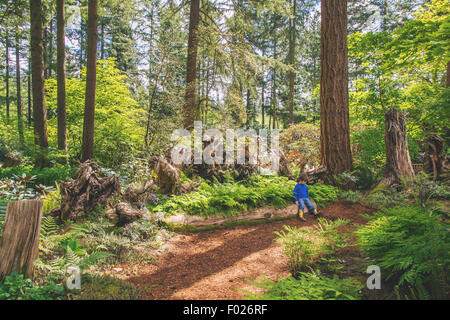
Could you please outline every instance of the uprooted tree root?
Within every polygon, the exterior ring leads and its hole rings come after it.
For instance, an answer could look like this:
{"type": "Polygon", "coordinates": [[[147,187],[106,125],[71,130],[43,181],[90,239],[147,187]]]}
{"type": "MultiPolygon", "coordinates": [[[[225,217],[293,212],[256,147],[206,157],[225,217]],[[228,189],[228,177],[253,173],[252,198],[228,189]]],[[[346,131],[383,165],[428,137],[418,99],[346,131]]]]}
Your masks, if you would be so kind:
{"type": "Polygon", "coordinates": [[[69,219],[74,220],[93,211],[98,204],[106,205],[111,197],[120,193],[120,182],[118,176],[104,177],[100,177],[98,173],[98,166],[94,162],[86,161],[79,166],[77,178],[62,182],[60,186],[61,198],[61,206],[52,210],[51,215],[58,216],[63,220],[69,219]]]}

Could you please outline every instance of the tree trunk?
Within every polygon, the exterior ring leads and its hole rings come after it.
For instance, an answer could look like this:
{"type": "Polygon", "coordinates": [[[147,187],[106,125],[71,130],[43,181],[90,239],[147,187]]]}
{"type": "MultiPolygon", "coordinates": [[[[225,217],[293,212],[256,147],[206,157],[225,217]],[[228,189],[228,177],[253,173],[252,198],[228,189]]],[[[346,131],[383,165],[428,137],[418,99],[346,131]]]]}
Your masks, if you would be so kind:
{"type": "Polygon", "coordinates": [[[414,172],[411,161],[408,148],[406,129],[406,123],[405,116],[397,111],[399,110],[393,108],[388,110],[385,114],[385,134],[386,156],[386,164],[384,177],[381,181],[389,186],[394,185],[398,185],[401,183],[401,179],[412,179],[414,176],[414,172]]]}
{"type": "Polygon", "coordinates": [[[64,0],[57,0],[57,101],[58,131],[58,149],[65,151],[67,151],[67,141],[66,118],[66,114],[65,69],[65,27],[64,23],[65,19],[64,5],[65,6],[64,0]]]}
{"type": "Polygon", "coordinates": [[[97,22],[98,17],[97,12],[98,4],[97,0],[89,0],[88,5],[88,38],[87,61],[86,90],[84,121],[83,135],[82,158],[82,162],[90,159],[93,157],[94,149],[94,127],[95,105],[96,75],[97,37],[98,39],[97,22]]]}
{"type": "Polygon", "coordinates": [[[350,143],[349,112],[348,101],[348,66],[347,43],[347,9],[346,0],[322,0],[321,5],[321,70],[320,93],[320,108],[321,130],[320,145],[321,143],[321,162],[331,174],[338,174],[351,169],[353,168],[350,143]]]}
{"type": "Polygon", "coordinates": [[[194,126],[196,106],[195,102],[196,98],[197,53],[198,45],[198,30],[199,22],[200,0],[191,0],[190,10],[189,31],[188,46],[187,69],[186,81],[185,102],[185,106],[184,127],[191,130],[194,126]]]}
{"type": "MultiPolygon", "coordinates": [[[[41,0],[30,0],[30,28],[31,39],[32,73],[33,101],[33,114],[34,122],[35,144],[45,151],[48,149],[47,123],[47,115],[44,90],[44,67],[43,56],[42,33],[42,5],[41,0]]],[[[49,165],[49,163],[44,153],[39,153],[36,162],[36,167],[42,168],[49,165]]]]}
{"type": "Polygon", "coordinates": [[[434,181],[438,180],[441,173],[442,173],[443,167],[444,155],[443,157],[444,145],[445,143],[443,138],[442,138],[436,134],[430,134],[424,142],[429,146],[425,154],[425,161],[424,170],[427,172],[432,172],[434,181]]]}
{"type": "Polygon", "coordinates": [[[32,111],[31,92],[31,60],[29,56],[28,61],[28,72],[27,79],[28,103],[28,116],[27,114],[28,122],[28,126],[31,126],[31,122],[32,117],[31,115],[32,111]]]}
{"type": "Polygon", "coordinates": [[[49,38],[49,46],[48,65],[48,75],[50,79],[52,77],[53,61],[53,19],[50,19],[49,38]]]}
{"type": "Polygon", "coordinates": [[[7,211],[4,225],[4,229],[0,245],[0,282],[13,271],[23,274],[29,278],[33,278],[33,263],[38,258],[39,252],[39,241],[43,202],[39,200],[27,200],[25,201],[9,202],[7,206],[7,211]]]}
{"type": "Polygon", "coordinates": [[[19,140],[22,147],[24,144],[23,121],[22,116],[22,108],[21,89],[21,85],[20,58],[20,46],[19,31],[17,27],[16,30],[16,76],[17,98],[17,110],[18,124],[18,128],[19,140]]]}
{"type": "Polygon", "coordinates": [[[9,123],[10,115],[10,97],[9,78],[9,40],[8,38],[9,36],[7,32],[6,37],[6,46],[5,44],[6,50],[6,115],[7,123],[9,123]]]}
{"type": "MultiPolygon", "coordinates": [[[[292,0],[293,2],[293,18],[290,19],[290,26],[289,49],[289,62],[292,68],[294,68],[295,62],[295,53],[296,31],[295,19],[296,15],[296,0],[292,0]]],[[[289,74],[289,123],[292,124],[293,122],[294,96],[294,89],[295,75],[294,71],[290,71],[289,74]]]]}

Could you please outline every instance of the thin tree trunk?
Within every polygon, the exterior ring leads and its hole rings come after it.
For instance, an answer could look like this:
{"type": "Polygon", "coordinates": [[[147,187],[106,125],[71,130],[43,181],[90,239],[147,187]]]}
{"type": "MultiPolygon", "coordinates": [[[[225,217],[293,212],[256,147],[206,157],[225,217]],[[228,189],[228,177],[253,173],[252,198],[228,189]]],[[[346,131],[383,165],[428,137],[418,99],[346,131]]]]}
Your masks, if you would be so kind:
{"type": "Polygon", "coordinates": [[[54,18],[50,19],[49,38],[49,47],[48,66],[48,75],[50,79],[52,76],[53,62],[52,58],[53,60],[53,19],[54,18]]]}
{"type": "Polygon", "coordinates": [[[83,134],[82,162],[93,158],[94,150],[94,128],[95,106],[96,75],[97,42],[98,34],[97,26],[98,18],[97,14],[98,4],[97,0],[88,0],[88,36],[87,59],[86,91],[83,134]]]}
{"type": "MultiPolygon", "coordinates": [[[[276,103],[276,70],[274,66],[272,69],[272,84],[271,105],[271,110],[272,128],[275,129],[276,115],[275,107],[276,103]]],[[[277,57],[277,50],[276,52],[277,46],[277,40],[276,36],[275,36],[273,42],[273,57],[276,61],[277,57]]],[[[269,127],[270,129],[270,124],[269,127]]],[[[274,34],[275,35],[275,31],[274,34]]]]}
{"type": "Polygon", "coordinates": [[[347,170],[351,170],[353,166],[351,153],[350,138],[348,96],[348,65],[347,42],[347,0],[323,0],[321,3],[321,70],[320,93],[320,108],[321,130],[320,144],[321,144],[321,164],[326,167],[329,173],[335,174],[339,174],[347,170]]]}
{"type": "Polygon", "coordinates": [[[105,48],[104,41],[104,22],[102,18],[101,23],[101,59],[103,60],[105,56],[104,55],[104,46],[105,48]]]}
{"type": "MultiPolygon", "coordinates": [[[[262,103],[261,103],[262,121],[262,127],[264,127],[265,123],[265,104],[264,106],[265,101],[265,97],[264,93],[265,89],[264,70],[264,66],[263,65],[262,80],[262,84],[261,97],[262,103]]],[[[265,53],[264,48],[262,50],[262,55],[264,58],[265,53]]]]}
{"type": "Polygon", "coordinates": [[[5,44],[6,50],[6,115],[7,123],[9,123],[10,115],[10,98],[9,77],[9,36],[7,32],[6,37],[6,46],[5,44]]]}
{"type": "Polygon", "coordinates": [[[199,17],[200,5],[200,0],[191,0],[190,9],[189,31],[188,46],[187,69],[185,99],[185,104],[184,127],[187,129],[191,129],[194,127],[195,115],[196,86],[197,64],[198,36],[199,17]]]}
{"type": "Polygon", "coordinates": [[[66,118],[66,103],[65,80],[65,24],[64,26],[65,16],[64,7],[65,5],[64,0],[57,0],[57,98],[58,132],[58,149],[60,150],[67,151],[67,141],[66,118]]]}
{"type": "Polygon", "coordinates": [[[43,32],[44,32],[43,37],[43,52],[44,70],[44,79],[48,79],[48,52],[47,48],[48,42],[48,32],[47,27],[44,23],[43,32]]]}
{"type": "Polygon", "coordinates": [[[36,161],[36,166],[41,168],[49,165],[45,153],[48,148],[47,123],[47,113],[45,101],[44,72],[43,50],[42,39],[42,5],[41,0],[30,0],[30,25],[31,43],[32,69],[33,104],[34,131],[35,135],[35,144],[44,150],[40,151],[36,161]]]}
{"type": "Polygon", "coordinates": [[[28,71],[27,80],[28,98],[28,116],[27,114],[28,122],[28,126],[31,126],[32,118],[32,113],[31,86],[31,59],[29,56],[28,61],[28,71]]]}
{"type": "MultiPolygon", "coordinates": [[[[292,0],[293,2],[293,18],[290,19],[290,27],[289,50],[289,58],[291,67],[294,68],[295,62],[295,53],[296,31],[295,19],[296,15],[296,0],[292,0]]],[[[293,122],[294,96],[294,89],[295,75],[294,71],[290,71],[289,74],[289,123],[292,124],[293,122]]]]}
{"type": "Polygon", "coordinates": [[[20,76],[21,78],[20,65],[20,46],[19,31],[17,27],[16,28],[16,39],[15,37],[16,43],[16,77],[17,99],[17,107],[18,127],[18,131],[20,144],[23,146],[24,142],[23,123],[22,114],[22,110],[21,87],[21,81],[20,76]]]}

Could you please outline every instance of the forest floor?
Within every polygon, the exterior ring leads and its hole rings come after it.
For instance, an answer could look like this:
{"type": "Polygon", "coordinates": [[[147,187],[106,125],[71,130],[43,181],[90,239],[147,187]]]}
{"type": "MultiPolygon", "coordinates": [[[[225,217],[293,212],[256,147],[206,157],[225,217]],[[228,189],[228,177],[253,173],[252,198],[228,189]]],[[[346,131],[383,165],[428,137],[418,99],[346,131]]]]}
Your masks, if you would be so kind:
{"type": "MultiPolygon", "coordinates": [[[[282,246],[273,240],[277,237],[273,232],[282,230],[284,225],[309,228],[317,224],[317,220],[306,214],[307,222],[301,222],[295,218],[285,220],[254,225],[243,225],[227,229],[219,229],[196,233],[175,234],[170,240],[168,249],[156,259],[155,263],[137,266],[125,279],[146,292],[142,299],[242,299],[246,294],[243,290],[258,292],[259,289],[252,285],[248,281],[260,280],[262,275],[274,281],[279,277],[285,277],[290,274],[286,262],[286,258],[282,253],[282,246]]],[[[355,224],[362,224],[367,221],[360,214],[370,214],[372,210],[359,204],[354,204],[344,201],[339,201],[321,210],[326,218],[333,219],[339,218],[351,220],[342,232],[349,232],[355,228],[355,224]]],[[[337,257],[343,265],[339,274],[346,276],[364,277],[365,271],[364,262],[356,246],[350,245],[337,253],[337,257]]],[[[132,266],[123,265],[123,272],[132,266]]]]}

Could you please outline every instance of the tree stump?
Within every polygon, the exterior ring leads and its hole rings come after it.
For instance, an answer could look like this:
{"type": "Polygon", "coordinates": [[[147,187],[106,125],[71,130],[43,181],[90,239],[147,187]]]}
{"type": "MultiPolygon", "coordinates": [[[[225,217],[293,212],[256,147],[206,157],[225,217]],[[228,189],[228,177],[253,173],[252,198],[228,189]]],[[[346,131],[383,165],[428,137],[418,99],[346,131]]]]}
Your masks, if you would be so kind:
{"type": "Polygon", "coordinates": [[[27,277],[33,278],[33,263],[38,258],[39,248],[39,241],[43,202],[39,200],[25,200],[27,201],[8,202],[3,234],[0,245],[0,282],[13,271],[23,274],[27,277]]]}
{"type": "Polygon", "coordinates": [[[93,211],[98,204],[106,205],[111,197],[116,194],[120,193],[120,181],[117,176],[105,177],[100,177],[98,172],[99,168],[94,162],[86,161],[79,166],[77,179],[72,179],[61,183],[60,187],[61,193],[61,207],[54,208],[49,215],[58,216],[63,220],[71,219],[75,221],[79,217],[93,211]]]}
{"type": "Polygon", "coordinates": [[[385,134],[386,156],[386,164],[384,177],[381,182],[382,182],[389,186],[401,184],[401,179],[410,179],[414,178],[414,172],[408,148],[406,129],[406,121],[405,116],[396,109],[393,108],[388,110],[385,114],[385,134]]]}

